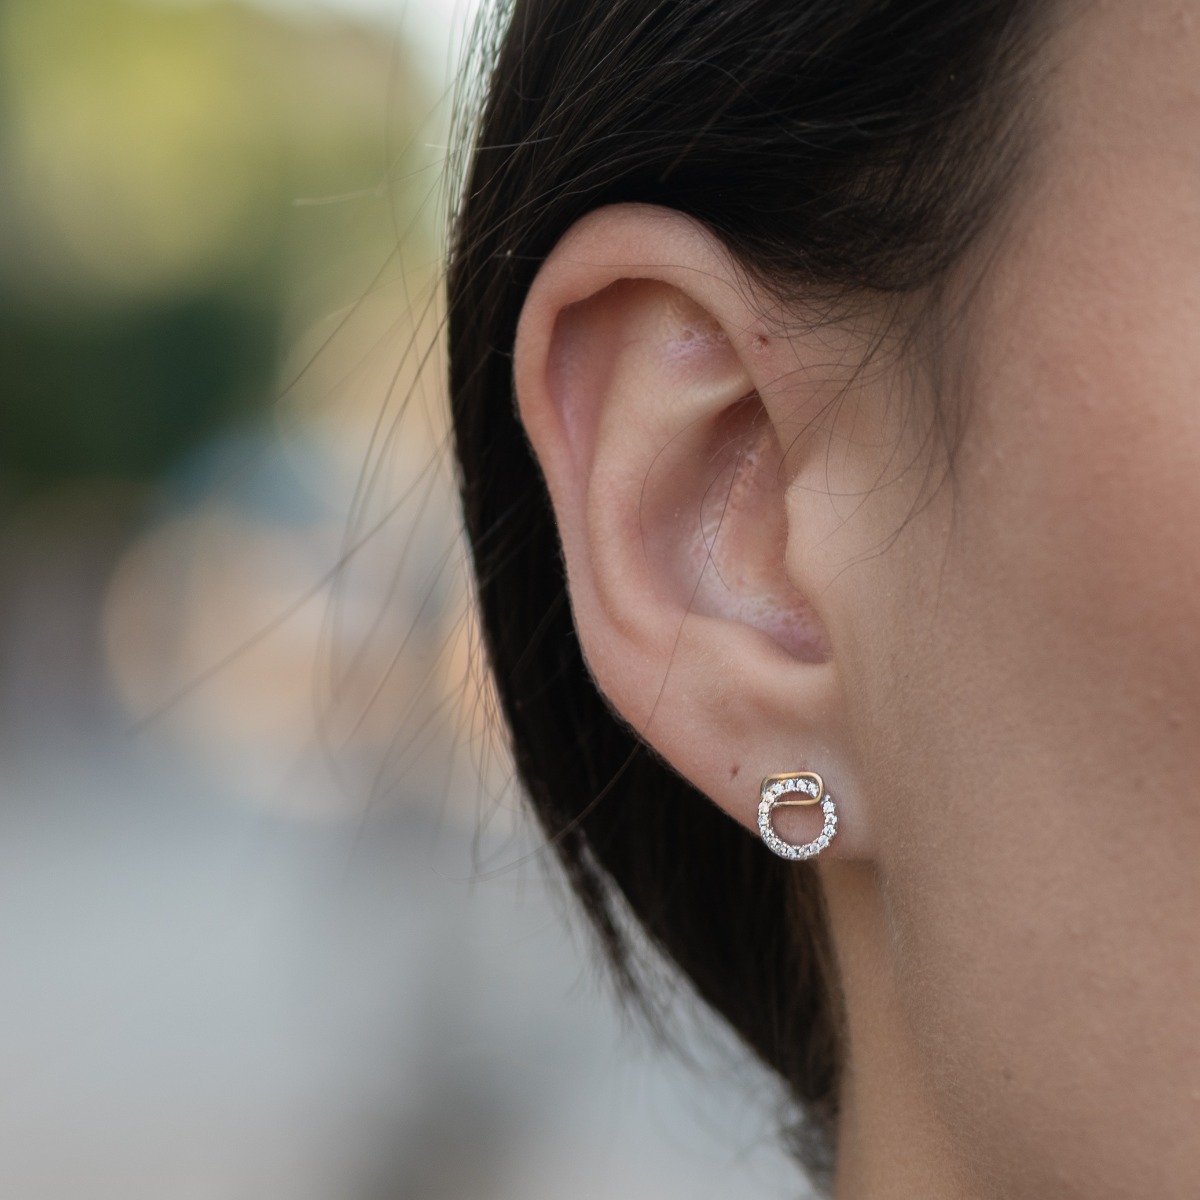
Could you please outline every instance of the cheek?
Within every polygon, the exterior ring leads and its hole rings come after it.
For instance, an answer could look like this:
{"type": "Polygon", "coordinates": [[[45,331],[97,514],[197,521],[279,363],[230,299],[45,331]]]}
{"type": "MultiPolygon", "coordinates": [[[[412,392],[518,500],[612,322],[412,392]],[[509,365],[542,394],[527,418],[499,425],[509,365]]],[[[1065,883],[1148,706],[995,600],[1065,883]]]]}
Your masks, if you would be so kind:
{"type": "Polygon", "coordinates": [[[908,563],[939,563],[935,579],[911,575],[889,623],[904,649],[889,677],[898,684],[872,697],[877,723],[896,731],[876,764],[881,778],[901,779],[881,830],[885,884],[912,1021],[934,1072],[947,1118],[1007,1187],[1065,1195],[1184,1195],[1200,1166],[1200,717],[1200,354],[1186,328],[1188,305],[1175,305],[1169,321],[1149,303],[1130,303],[1140,283],[1133,272],[1126,283],[1077,296],[1027,278],[1020,305],[994,316],[1010,335],[987,362],[942,518],[913,525],[908,563]]]}
{"type": "Polygon", "coordinates": [[[1066,362],[1039,364],[1009,386],[1002,379],[985,401],[972,452],[964,457],[960,536],[953,552],[961,598],[1021,666],[1023,690],[1051,710],[1055,726],[1066,717],[1061,708],[1089,714],[1092,707],[1132,735],[1145,724],[1159,753],[1162,732],[1200,717],[1200,373],[1191,361],[1167,361],[1094,352],[1085,364],[1069,344],[1059,344],[1066,362]]]}
{"type": "Polygon", "coordinates": [[[862,754],[880,803],[871,815],[894,960],[909,1018],[945,1120],[1001,1196],[1192,1198],[1200,1175],[1200,369],[1200,157],[1197,152],[1199,38],[1176,20],[1188,5],[1098,5],[1078,26],[1046,111],[1054,113],[1038,195],[1024,198],[968,316],[971,405],[951,482],[876,566],[880,612],[860,645],[862,754]]]}

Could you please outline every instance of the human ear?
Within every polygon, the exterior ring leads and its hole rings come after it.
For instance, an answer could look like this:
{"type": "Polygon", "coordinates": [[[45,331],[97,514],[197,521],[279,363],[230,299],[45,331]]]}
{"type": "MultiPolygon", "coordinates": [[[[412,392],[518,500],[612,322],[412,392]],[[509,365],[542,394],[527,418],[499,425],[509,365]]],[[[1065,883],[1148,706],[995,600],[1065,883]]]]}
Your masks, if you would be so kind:
{"type": "MultiPolygon", "coordinates": [[[[831,404],[845,355],[826,328],[783,333],[715,237],[681,214],[647,206],[622,205],[596,211],[573,227],[542,265],[522,309],[515,349],[515,383],[521,416],[546,480],[561,536],[574,618],[588,667],[614,708],[664,759],[748,829],[755,829],[760,779],[778,772],[814,770],[822,774],[842,813],[841,832],[828,854],[855,857],[870,854],[869,822],[859,803],[836,640],[838,591],[824,586],[843,562],[846,514],[832,501],[831,470],[853,474],[854,442],[846,439],[831,469],[831,404]]],[[[793,813],[781,820],[782,836],[808,841],[813,814],[793,813]]]]}

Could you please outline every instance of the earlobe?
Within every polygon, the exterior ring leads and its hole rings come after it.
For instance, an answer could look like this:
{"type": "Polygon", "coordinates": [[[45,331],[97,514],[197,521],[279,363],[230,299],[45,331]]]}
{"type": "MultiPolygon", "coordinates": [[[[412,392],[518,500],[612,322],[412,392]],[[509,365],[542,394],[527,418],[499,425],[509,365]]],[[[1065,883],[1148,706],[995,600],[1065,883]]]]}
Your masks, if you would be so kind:
{"type": "MultiPolygon", "coordinates": [[[[785,462],[783,434],[793,446],[796,403],[779,402],[781,379],[795,376],[786,344],[772,352],[763,322],[732,263],[714,238],[681,215],[635,205],[596,212],[573,229],[543,265],[522,312],[516,348],[515,379],[522,419],[545,476],[560,529],[573,612],[585,656],[600,688],[626,720],[671,764],[749,829],[758,830],[758,780],[802,761],[817,764],[845,795],[850,771],[843,752],[838,679],[820,606],[795,571],[796,505],[788,500],[797,459],[785,462]]],[[[854,853],[856,840],[844,824],[837,851],[854,853]]]]}

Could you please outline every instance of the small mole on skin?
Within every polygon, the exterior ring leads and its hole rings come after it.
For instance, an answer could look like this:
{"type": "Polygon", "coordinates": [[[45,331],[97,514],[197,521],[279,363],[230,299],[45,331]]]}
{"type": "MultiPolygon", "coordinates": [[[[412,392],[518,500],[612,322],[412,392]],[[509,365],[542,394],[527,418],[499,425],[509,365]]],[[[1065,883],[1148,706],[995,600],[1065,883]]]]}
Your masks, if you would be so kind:
{"type": "Polygon", "coordinates": [[[754,346],[757,351],[764,351],[767,347],[769,343],[769,339],[763,335],[757,335],[754,340],[754,346]]]}
{"type": "Polygon", "coordinates": [[[731,780],[737,777],[740,771],[740,765],[736,764],[731,767],[730,776],[731,780]]]}

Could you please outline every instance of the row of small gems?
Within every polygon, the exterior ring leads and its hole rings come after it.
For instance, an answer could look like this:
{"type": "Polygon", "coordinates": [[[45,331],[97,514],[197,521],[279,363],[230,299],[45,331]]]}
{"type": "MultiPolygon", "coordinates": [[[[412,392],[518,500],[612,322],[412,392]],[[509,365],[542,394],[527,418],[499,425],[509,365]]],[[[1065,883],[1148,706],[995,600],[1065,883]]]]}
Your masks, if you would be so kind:
{"type": "Polygon", "coordinates": [[[788,793],[800,792],[816,798],[818,785],[812,780],[800,778],[792,778],[776,781],[762,793],[758,810],[758,822],[761,835],[764,841],[772,851],[781,857],[792,860],[804,860],[814,857],[829,846],[837,831],[838,820],[833,800],[827,793],[820,804],[824,819],[822,831],[816,839],[808,843],[797,845],[784,841],[774,831],[771,824],[771,814],[781,796],[788,793]]]}

